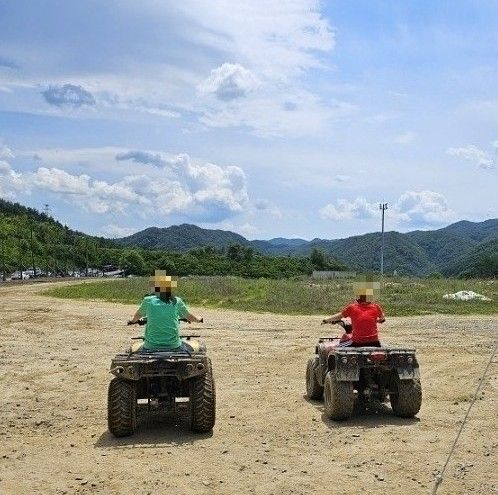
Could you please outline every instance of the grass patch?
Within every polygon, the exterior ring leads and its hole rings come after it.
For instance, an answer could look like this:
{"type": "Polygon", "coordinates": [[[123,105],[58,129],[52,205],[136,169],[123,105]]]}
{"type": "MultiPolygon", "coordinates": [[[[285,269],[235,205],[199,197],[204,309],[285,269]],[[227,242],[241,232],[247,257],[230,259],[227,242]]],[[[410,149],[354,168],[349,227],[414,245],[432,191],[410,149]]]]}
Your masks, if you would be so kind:
{"type": "MultiPolygon", "coordinates": [[[[179,281],[178,295],[191,305],[215,308],[224,308],[248,311],[287,314],[315,314],[326,315],[338,311],[353,299],[352,280],[342,281],[312,281],[308,279],[292,280],[246,279],[234,277],[188,277],[179,281]]],[[[389,316],[402,316],[432,314],[498,314],[498,284],[494,281],[482,280],[434,279],[398,279],[387,279],[379,301],[389,316]],[[471,290],[491,298],[490,302],[474,301],[459,301],[442,299],[443,294],[456,292],[462,290],[471,290]]],[[[56,297],[87,300],[92,299],[123,303],[138,304],[148,290],[148,281],[145,277],[80,283],[55,287],[45,290],[43,294],[56,297]]]]}

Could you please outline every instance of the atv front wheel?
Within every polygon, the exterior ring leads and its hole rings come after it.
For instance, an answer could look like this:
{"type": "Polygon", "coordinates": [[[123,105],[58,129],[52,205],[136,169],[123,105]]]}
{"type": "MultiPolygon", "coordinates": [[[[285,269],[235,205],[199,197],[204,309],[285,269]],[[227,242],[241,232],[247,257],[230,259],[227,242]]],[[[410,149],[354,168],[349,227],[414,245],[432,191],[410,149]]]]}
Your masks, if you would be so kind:
{"type": "Polygon", "coordinates": [[[210,361],[208,358],[208,364],[205,375],[200,376],[192,379],[190,387],[191,421],[191,431],[202,433],[211,431],[215,423],[215,406],[216,402],[215,385],[210,361]]]}
{"type": "Polygon", "coordinates": [[[108,427],[110,432],[117,437],[122,437],[131,435],[135,432],[137,423],[136,416],[137,402],[136,383],[131,381],[126,380],[119,378],[115,378],[110,381],[108,392],[108,427]]]}
{"type": "Polygon", "coordinates": [[[333,420],[343,420],[348,418],[352,415],[354,406],[354,394],[353,383],[349,381],[338,381],[332,372],[328,372],[325,378],[324,385],[324,400],[325,412],[328,417],[333,420]]]}
{"type": "Polygon", "coordinates": [[[323,388],[318,382],[316,376],[316,370],[319,365],[319,360],[318,356],[311,356],[308,361],[306,371],[306,391],[308,399],[317,400],[322,399],[323,395],[323,388]]]}
{"type": "Polygon", "coordinates": [[[421,384],[419,379],[405,380],[401,380],[398,376],[394,376],[394,391],[390,393],[390,401],[393,412],[396,416],[409,418],[415,416],[420,410],[422,402],[422,391],[421,384]]]}

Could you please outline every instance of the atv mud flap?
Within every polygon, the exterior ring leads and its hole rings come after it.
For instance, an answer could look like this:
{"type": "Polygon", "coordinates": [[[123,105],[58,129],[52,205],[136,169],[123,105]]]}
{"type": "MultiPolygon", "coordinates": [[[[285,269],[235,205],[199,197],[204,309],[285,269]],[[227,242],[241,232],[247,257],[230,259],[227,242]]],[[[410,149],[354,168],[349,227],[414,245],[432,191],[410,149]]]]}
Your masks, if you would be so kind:
{"type": "Polygon", "coordinates": [[[336,377],[337,381],[358,381],[360,376],[360,368],[356,365],[345,364],[341,363],[337,363],[336,370],[336,377]]]}
{"type": "Polygon", "coordinates": [[[400,379],[405,380],[420,379],[420,372],[418,367],[415,367],[411,366],[409,367],[397,367],[396,370],[400,379]]]}

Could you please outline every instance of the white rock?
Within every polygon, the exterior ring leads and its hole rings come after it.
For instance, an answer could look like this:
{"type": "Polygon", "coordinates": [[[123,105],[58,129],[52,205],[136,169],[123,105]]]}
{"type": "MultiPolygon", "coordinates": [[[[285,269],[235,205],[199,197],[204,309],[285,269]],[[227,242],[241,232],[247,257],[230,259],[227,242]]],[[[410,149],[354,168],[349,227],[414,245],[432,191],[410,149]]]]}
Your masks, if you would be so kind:
{"type": "Polygon", "coordinates": [[[477,293],[473,291],[459,291],[459,292],[447,294],[443,295],[443,298],[456,300],[463,301],[467,301],[477,299],[483,301],[491,301],[491,299],[483,295],[477,293]]]}

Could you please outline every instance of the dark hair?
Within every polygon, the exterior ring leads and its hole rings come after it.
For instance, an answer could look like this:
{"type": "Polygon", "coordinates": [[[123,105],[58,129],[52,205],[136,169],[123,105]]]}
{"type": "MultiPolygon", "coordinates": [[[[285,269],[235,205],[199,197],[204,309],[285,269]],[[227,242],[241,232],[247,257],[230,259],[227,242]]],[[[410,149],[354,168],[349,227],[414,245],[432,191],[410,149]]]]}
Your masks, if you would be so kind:
{"type": "Polygon", "coordinates": [[[176,304],[176,297],[170,292],[160,292],[158,297],[164,302],[170,304],[168,303],[176,304]]]}

